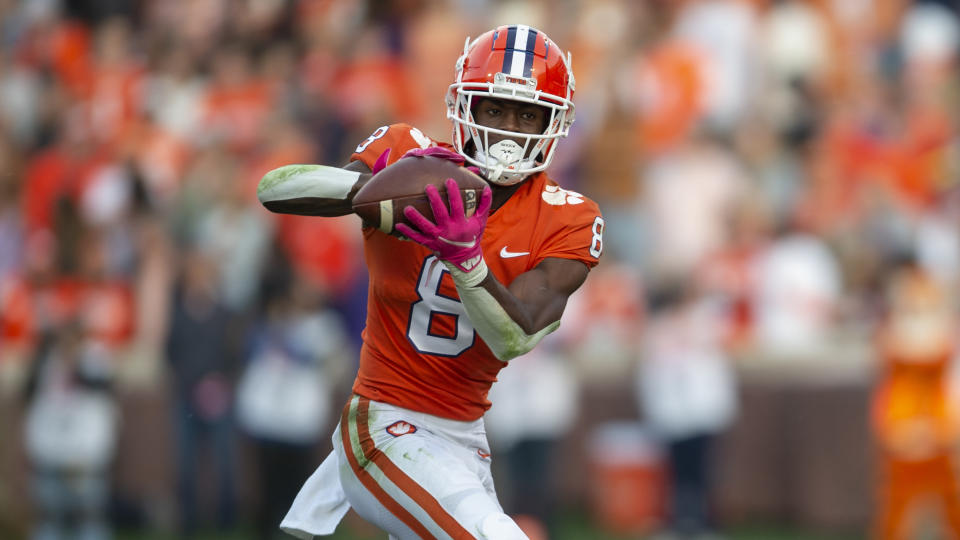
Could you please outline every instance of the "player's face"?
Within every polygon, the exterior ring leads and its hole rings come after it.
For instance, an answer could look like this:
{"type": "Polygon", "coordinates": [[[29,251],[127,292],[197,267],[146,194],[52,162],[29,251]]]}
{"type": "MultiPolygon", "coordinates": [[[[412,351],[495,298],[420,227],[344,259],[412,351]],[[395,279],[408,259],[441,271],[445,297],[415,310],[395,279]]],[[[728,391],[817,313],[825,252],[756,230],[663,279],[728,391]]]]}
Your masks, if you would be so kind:
{"type": "MultiPolygon", "coordinates": [[[[547,112],[545,108],[537,105],[504,99],[486,98],[481,98],[473,109],[474,120],[480,125],[492,128],[529,134],[542,134],[547,124],[547,112]]],[[[524,138],[513,138],[502,135],[491,133],[489,144],[492,145],[504,139],[510,138],[522,146],[524,142],[524,138]]]]}

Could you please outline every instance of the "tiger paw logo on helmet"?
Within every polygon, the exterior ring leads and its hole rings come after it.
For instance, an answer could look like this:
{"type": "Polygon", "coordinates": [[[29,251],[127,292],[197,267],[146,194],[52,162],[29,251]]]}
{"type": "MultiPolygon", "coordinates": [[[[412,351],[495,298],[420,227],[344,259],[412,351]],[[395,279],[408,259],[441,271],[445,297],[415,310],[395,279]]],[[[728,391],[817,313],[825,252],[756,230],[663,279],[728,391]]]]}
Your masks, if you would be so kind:
{"type": "Polygon", "coordinates": [[[397,421],[386,428],[386,431],[394,437],[398,437],[403,435],[415,433],[417,430],[416,426],[404,421],[397,421]]]}

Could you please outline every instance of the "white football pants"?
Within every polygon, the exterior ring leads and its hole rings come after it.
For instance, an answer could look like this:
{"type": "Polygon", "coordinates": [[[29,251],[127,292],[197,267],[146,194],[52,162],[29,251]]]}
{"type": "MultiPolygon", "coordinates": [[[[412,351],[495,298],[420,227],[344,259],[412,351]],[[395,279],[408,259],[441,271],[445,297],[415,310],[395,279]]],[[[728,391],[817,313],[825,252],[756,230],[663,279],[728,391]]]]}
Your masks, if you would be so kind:
{"type": "Polygon", "coordinates": [[[526,536],[503,511],[497,499],[490,469],[490,453],[482,418],[472,422],[454,421],[377,402],[354,395],[346,406],[334,438],[334,452],[338,458],[340,482],[350,504],[360,516],[377,525],[399,540],[418,539],[452,539],[527,540],[526,536]]]}

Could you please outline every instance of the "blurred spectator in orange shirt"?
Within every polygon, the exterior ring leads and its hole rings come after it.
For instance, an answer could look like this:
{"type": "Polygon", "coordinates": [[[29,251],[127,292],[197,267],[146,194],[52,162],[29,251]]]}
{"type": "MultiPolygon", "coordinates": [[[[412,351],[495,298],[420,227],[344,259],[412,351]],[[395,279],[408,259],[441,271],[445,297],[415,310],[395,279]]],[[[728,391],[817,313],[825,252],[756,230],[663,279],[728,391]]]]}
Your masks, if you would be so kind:
{"type": "Polygon", "coordinates": [[[734,353],[749,349],[755,337],[756,307],[753,303],[759,268],[758,261],[770,242],[770,217],[758,197],[748,197],[730,219],[728,237],[723,246],[709,255],[693,277],[706,293],[710,294],[723,304],[724,330],[723,346],[734,353]]]}
{"type": "Polygon", "coordinates": [[[81,90],[85,119],[90,129],[89,135],[98,141],[112,146],[120,142],[141,116],[143,109],[143,94],[144,68],[139,58],[135,57],[130,25],[130,21],[124,18],[116,17],[102,23],[96,28],[94,53],[88,85],[81,90]]]}
{"type": "MultiPolygon", "coordinates": [[[[362,259],[361,248],[355,232],[360,223],[352,216],[319,220],[304,216],[267,214],[258,207],[255,211],[271,222],[276,221],[276,236],[294,268],[306,279],[332,295],[335,300],[352,286],[357,276],[355,270],[356,262],[362,259]],[[317,243],[316,238],[324,238],[322,243],[317,243]]],[[[252,161],[243,181],[248,187],[241,192],[253,200],[256,192],[255,186],[266,172],[281,165],[291,163],[309,163],[313,161],[313,149],[302,131],[287,114],[281,113],[273,116],[266,125],[262,135],[261,152],[252,161]]]]}
{"type": "Polygon", "coordinates": [[[174,198],[181,185],[186,170],[195,154],[194,146],[202,141],[203,116],[207,95],[208,84],[199,74],[196,60],[191,57],[189,49],[181,43],[168,43],[158,48],[152,69],[148,73],[143,84],[145,117],[126,143],[126,147],[142,176],[152,203],[164,206],[174,198]]]}
{"type": "MultiPolygon", "coordinates": [[[[55,78],[62,83],[69,93],[76,97],[82,95],[89,86],[91,78],[91,32],[89,27],[79,21],[60,18],[57,7],[50,7],[48,12],[42,8],[26,18],[28,24],[17,47],[17,55],[22,61],[38,70],[50,69],[55,78]]],[[[36,5],[44,4],[38,1],[36,5]]]]}
{"type": "Polygon", "coordinates": [[[107,163],[107,153],[98,147],[92,139],[87,125],[79,114],[79,110],[75,108],[63,109],[62,117],[57,117],[59,131],[53,144],[35,153],[27,160],[24,175],[22,199],[23,218],[28,235],[41,230],[52,230],[54,212],[59,199],[69,199],[76,205],[82,199],[84,190],[98,169],[107,163]]]}
{"type": "Polygon", "coordinates": [[[948,375],[957,355],[955,334],[957,322],[950,294],[928,273],[916,265],[906,265],[896,271],[888,285],[889,310],[879,334],[879,347],[883,368],[873,396],[873,418],[876,438],[880,451],[880,472],[878,490],[879,511],[876,517],[874,536],[880,540],[913,538],[915,533],[907,529],[911,514],[926,497],[932,496],[937,499],[952,537],[960,538],[960,489],[958,489],[954,454],[958,437],[958,414],[956,396],[951,394],[948,375]]]}
{"type": "Polygon", "coordinates": [[[218,49],[213,53],[212,66],[212,81],[207,95],[203,117],[204,128],[210,137],[226,141],[232,150],[239,152],[250,150],[258,139],[259,132],[273,105],[270,85],[254,71],[251,55],[244,43],[235,43],[218,49]]]}
{"type": "Polygon", "coordinates": [[[127,344],[135,328],[134,301],[129,285],[112,264],[111,256],[116,255],[104,231],[85,225],[72,201],[63,199],[56,205],[54,229],[39,231],[28,238],[23,269],[6,277],[0,290],[0,339],[7,345],[26,347],[36,343],[37,339],[68,321],[75,319],[82,325],[87,339],[112,352],[127,344]]]}
{"type": "Polygon", "coordinates": [[[622,92],[629,105],[637,110],[639,143],[644,152],[654,155],[670,150],[679,144],[689,136],[703,112],[706,88],[705,58],[697,48],[681,40],[668,40],[657,44],[654,48],[637,59],[633,68],[633,74],[625,84],[630,88],[622,92]]]}
{"type": "Polygon", "coordinates": [[[755,7],[745,0],[680,1],[673,25],[672,36],[696,48],[702,60],[703,74],[703,120],[713,130],[725,133],[731,132],[748,114],[758,94],[757,74],[754,69],[757,59],[756,30],[757,16],[755,7]]]}
{"type": "Polygon", "coordinates": [[[645,320],[643,297],[646,287],[639,274],[632,266],[616,260],[609,260],[596,269],[596,274],[579,293],[571,296],[563,320],[566,347],[565,351],[576,365],[581,382],[602,384],[622,380],[631,373],[641,337],[637,331],[643,327],[645,320]]]}
{"type": "Polygon", "coordinates": [[[30,352],[36,337],[35,328],[42,322],[36,320],[37,315],[34,311],[34,305],[42,302],[42,297],[36,291],[50,286],[55,277],[56,246],[53,234],[45,230],[27,239],[24,246],[23,267],[19,272],[13,272],[3,277],[0,283],[0,341],[4,354],[11,354],[15,357],[30,352]]]}

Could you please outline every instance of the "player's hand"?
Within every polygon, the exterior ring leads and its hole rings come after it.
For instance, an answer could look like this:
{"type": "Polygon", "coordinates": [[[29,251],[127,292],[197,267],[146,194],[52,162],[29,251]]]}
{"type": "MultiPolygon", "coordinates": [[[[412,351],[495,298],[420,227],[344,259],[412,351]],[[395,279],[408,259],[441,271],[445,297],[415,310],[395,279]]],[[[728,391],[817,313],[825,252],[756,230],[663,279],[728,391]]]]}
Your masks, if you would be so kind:
{"type": "MultiPolygon", "coordinates": [[[[425,149],[421,148],[410,149],[400,159],[411,157],[436,157],[449,160],[461,166],[465,164],[465,158],[460,154],[441,147],[429,147],[425,149]]],[[[378,158],[373,166],[372,173],[376,174],[387,166],[391,149],[387,148],[378,158]]],[[[468,166],[467,169],[479,176],[481,175],[479,168],[474,166],[468,166]]]]}
{"type": "Polygon", "coordinates": [[[459,165],[464,165],[465,159],[461,154],[439,146],[434,146],[426,148],[415,148],[408,151],[400,159],[412,157],[435,157],[451,161],[459,165]]]}
{"type": "Polygon", "coordinates": [[[404,207],[404,214],[417,229],[402,223],[395,224],[396,230],[406,237],[434,251],[441,260],[451,263],[464,272],[468,272],[477,266],[482,260],[482,252],[480,242],[492,203],[492,192],[489,186],[485,187],[475,212],[469,218],[465,214],[464,207],[459,187],[453,179],[447,179],[445,184],[450,206],[449,212],[436,187],[430,184],[425,189],[436,223],[432,222],[411,206],[404,207]]]}

